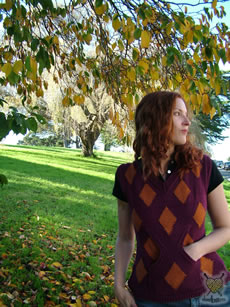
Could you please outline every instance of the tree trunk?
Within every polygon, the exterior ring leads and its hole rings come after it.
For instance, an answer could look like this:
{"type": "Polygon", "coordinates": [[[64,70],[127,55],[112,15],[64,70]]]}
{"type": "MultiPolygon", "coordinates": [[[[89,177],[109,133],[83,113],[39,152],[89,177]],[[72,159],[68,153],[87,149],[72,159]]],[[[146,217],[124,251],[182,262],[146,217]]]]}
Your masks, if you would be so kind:
{"type": "Polygon", "coordinates": [[[88,157],[93,155],[93,152],[94,140],[91,139],[87,139],[87,141],[83,143],[82,141],[82,152],[85,157],[88,157]]]}
{"type": "Polygon", "coordinates": [[[92,156],[93,154],[93,147],[98,137],[99,137],[100,131],[97,125],[92,126],[94,127],[89,127],[89,129],[86,129],[85,124],[84,126],[82,125],[80,132],[79,130],[79,135],[81,139],[82,145],[82,154],[86,157],[92,156]]]}

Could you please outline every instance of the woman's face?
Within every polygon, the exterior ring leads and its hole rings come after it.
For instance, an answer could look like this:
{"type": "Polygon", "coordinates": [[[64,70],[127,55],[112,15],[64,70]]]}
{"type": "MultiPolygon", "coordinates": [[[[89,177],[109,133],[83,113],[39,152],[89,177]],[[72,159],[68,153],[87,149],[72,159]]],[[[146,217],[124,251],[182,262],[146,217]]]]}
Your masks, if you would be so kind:
{"type": "Polygon", "coordinates": [[[173,145],[182,145],[186,143],[186,139],[188,131],[188,129],[191,123],[187,116],[188,116],[186,106],[184,102],[181,98],[176,98],[175,104],[173,108],[173,124],[172,141],[173,145]]]}

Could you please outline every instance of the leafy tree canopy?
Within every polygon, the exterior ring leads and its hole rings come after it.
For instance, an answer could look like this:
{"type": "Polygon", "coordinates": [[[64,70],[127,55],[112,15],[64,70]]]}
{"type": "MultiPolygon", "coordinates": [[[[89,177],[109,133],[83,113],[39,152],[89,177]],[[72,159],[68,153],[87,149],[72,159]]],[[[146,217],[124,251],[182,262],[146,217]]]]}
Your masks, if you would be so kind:
{"type": "MultiPolygon", "coordinates": [[[[220,21],[226,14],[223,4],[224,0],[204,1],[204,10],[194,19],[187,11],[186,3],[183,3],[183,12],[180,4],[169,1],[107,0],[70,0],[60,4],[51,0],[6,0],[0,4],[0,20],[3,26],[3,39],[0,48],[0,85],[6,86],[8,84],[15,86],[22,97],[22,104],[30,103],[33,92],[39,97],[43,96],[48,84],[42,77],[45,70],[52,71],[54,80],[58,83],[67,72],[70,77],[75,76],[76,83],[66,87],[64,97],[62,102],[65,106],[84,103],[85,97],[91,94],[102,82],[106,87],[107,93],[113,97],[115,104],[121,104],[128,109],[129,120],[133,119],[134,108],[140,97],[150,91],[164,89],[179,90],[195,111],[203,113],[212,117],[219,108],[219,100],[211,100],[209,94],[212,88],[216,96],[220,94],[226,95],[229,88],[229,83],[224,82],[219,66],[220,59],[223,63],[230,62],[230,32],[227,25],[220,21]],[[214,17],[219,18],[219,22],[212,29],[211,24],[214,17]],[[93,75],[95,82],[88,82],[93,75]]],[[[122,129],[118,113],[115,107],[110,115],[112,122],[122,129]]],[[[193,6],[197,6],[201,3],[197,1],[193,6]]]]}

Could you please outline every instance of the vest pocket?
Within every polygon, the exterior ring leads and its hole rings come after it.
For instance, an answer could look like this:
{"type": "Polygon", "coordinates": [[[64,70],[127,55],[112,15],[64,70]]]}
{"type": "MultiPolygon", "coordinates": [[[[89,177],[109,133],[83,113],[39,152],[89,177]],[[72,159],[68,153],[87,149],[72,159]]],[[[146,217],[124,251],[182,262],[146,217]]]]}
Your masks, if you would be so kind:
{"type": "Polygon", "coordinates": [[[175,295],[177,292],[182,293],[201,288],[202,286],[200,267],[200,261],[195,261],[182,249],[178,249],[171,252],[171,253],[164,251],[156,262],[150,266],[148,279],[149,281],[149,288],[153,291],[159,294],[161,293],[167,296],[175,295]]]}

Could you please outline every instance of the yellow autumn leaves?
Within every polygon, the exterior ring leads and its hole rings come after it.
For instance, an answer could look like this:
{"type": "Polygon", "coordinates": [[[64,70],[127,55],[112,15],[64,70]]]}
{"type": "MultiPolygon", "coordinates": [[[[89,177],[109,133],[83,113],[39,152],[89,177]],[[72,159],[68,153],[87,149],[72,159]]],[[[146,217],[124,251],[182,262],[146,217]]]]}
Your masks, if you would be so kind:
{"type": "Polygon", "coordinates": [[[14,63],[15,64],[6,63],[0,67],[0,70],[5,73],[6,78],[7,77],[9,76],[11,72],[13,72],[17,74],[22,71],[23,65],[22,61],[20,60],[19,60],[14,63]]]}

